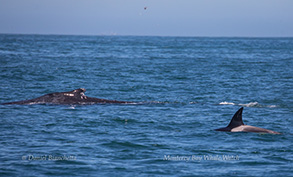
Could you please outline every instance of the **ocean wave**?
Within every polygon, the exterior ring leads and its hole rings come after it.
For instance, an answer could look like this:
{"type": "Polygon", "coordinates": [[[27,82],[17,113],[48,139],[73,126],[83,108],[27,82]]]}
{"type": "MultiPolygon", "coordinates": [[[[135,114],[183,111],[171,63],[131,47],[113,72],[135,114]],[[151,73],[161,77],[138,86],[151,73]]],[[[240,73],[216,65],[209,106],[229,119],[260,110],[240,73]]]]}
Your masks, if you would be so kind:
{"type": "Polygon", "coordinates": [[[238,103],[228,102],[225,101],[223,102],[218,103],[221,105],[237,105],[247,107],[263,107],[274,108],[278,106],[276,105],[267,105],[259,104],[258,102],[254,102],[246,103],[245,104],[241,103],[237,104],[238,103]]]}
{"type": "Polygon", "coordinates": [[[232,102],[228,102],[224,101],[226,102],[221,102],[218,104],[223,105],[234,105],[236,104],[232,102]]]}
{"type": "Polygon", "coordinates": [[[243,104],[239,104],[240,106],[249,107],[257,107],[261,105],[257,102],[249,102],[251,103],[243,104]]]}

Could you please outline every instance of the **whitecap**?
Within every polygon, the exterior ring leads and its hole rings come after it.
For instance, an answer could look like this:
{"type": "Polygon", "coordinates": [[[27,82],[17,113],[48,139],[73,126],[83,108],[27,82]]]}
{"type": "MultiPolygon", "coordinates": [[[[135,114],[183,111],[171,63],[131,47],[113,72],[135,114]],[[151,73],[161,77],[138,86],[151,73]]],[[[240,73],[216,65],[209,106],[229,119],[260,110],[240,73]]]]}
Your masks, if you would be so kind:
{"type": "Polygon", "coordinates": [[[224,101],[226,102],[221,102],[218,104],[223,105],[234,105],[236,104],[232,102],[228,102],[224,101]]]}
{"type": "Polygon", "coordinates": [[[276,105],[270,105],[267,107],[272,108],[276,108],[278,106],[276,105]]]}
{"type": "Polygon", "coordinates": [[[251,107],[257,106],[260,104],[257,102],[249,102],[251,103],[243,104],[239,104],[240,106],[251,107]]]}
{"type": "Polygon", "coordinates": [[[237,105],[247,107],[262,107],[275,108],[279,106],[276,105],[264,105],[260,104],[257,102],[252,102],[244,104],[237,104],[232,102],[228,102],[224,101],[226,102],[221,102],[218,104],[223,105],[237,105]]]}

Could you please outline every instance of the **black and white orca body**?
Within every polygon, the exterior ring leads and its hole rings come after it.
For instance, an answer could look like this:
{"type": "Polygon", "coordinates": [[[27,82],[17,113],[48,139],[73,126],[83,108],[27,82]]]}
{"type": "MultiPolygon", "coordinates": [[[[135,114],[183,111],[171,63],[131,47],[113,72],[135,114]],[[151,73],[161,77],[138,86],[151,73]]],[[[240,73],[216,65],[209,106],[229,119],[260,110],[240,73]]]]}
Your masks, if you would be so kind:
{"type": "Polygon", "coordinates": [[[245,125],[242,120],[242,117],[243,107],[239,109],[234,115],[228,126],[224,128],[214,129],[217,131],[235,132],[249,132],[262,133],[277,134],[281,134],[281,133],[266,129],[252,126],[248,125],[245,125]]]}

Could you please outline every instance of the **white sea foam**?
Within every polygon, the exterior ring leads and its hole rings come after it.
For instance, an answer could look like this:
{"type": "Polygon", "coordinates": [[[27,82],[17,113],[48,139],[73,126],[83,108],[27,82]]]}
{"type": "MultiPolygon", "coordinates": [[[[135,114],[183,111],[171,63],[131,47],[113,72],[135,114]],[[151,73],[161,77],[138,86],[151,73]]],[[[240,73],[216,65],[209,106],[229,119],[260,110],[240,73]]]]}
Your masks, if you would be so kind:
{"type": "Polygon", "coordinates": [[[253,102],[242,104],[243,103],[238,104],[231,102],[227,102],[226,101],[218,103],[221,105],[237,105],[247,107],[265,107],[274,108],[278,106],[276,105],[264,105],[260,104],[257,102],[253,102]]]}
{"type": "Polygon", "coordinates": [[[234,105],[236,104],[232,102],[228,102],[224,101],[226,102],[221,102],[218,104],[223,105],[234,105]]]}
{"type": "Polygon", "coordinates": [[[278,106],[276,105],[268,105],[269,108],[276,108],[278,106]]]}
{"type": "Polygon", "coordinates": [[[122,104],[132,105],[136,105],[141,104],[143,103],[138,103],[132,102],[134,103],[129,102],[131,103],[124,103],[122,104]]]}
{"type": "Polygon", "coordinates": [[[239,104],[240,106],[251,107],[259,106],[259,103],[257,102],[249,102],[251,103],[243,104],[239,104]]]}

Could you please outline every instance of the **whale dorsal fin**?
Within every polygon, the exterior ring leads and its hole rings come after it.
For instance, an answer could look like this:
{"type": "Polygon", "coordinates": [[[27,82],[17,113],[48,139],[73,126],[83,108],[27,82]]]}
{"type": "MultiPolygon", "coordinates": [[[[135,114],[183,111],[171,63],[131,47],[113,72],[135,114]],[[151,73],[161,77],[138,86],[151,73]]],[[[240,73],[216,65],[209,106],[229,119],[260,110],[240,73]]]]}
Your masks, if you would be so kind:
{"type": "Polygon", "coordinates": [[[69,92],[63,92],[64,95],[67,96],[73,97],[84,98],[85,96],[84,92],[87,90],[83,88],[78,88],[80,89],[76,89],[69,92]]]}
{"type": "Polygon", "coordinates": [[[232,119],[227,127],[232,129],[233,128],[243,125],[244,125],[243,120],[242,122],[242,117],[243,107],[241,107],[234,115],[232,118],[232,119]]]}
{"type": "Polygon", "coordinates": [[[83,88],[78,88],[80,89],[76,89],[70,92],[80,94],[85,92],[87,90],[83,88]]]}

